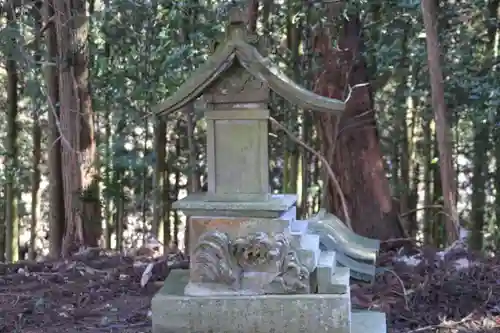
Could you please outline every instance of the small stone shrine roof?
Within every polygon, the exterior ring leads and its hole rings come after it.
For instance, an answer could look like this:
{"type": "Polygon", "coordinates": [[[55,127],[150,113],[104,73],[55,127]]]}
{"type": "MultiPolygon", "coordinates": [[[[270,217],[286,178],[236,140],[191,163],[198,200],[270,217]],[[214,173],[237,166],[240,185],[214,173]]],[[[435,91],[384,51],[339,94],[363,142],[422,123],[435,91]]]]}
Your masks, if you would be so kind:
{"type": "Polygon", "coordinates": [[[214,82],[218,79],[236,63],[240,65],[253,76],[261,81],[266,82],[270,89],[292,103],[303,109],[314,111],[332,112],[340,115],[344,110],[346,104],[342,101],[322,96],[314,93],[298,85],[285,75],[266,57],[261,54],[256,47],[251,44],[256,38],[248,33],[245,23],[245,15],[238,8],[232,8],[229,14],[229,24],[226,31],[226,38],[215,50],[205,63],[200,66],[178,89],[170,98],[156,106],[153,111],[157,115],[169,114],[183,108],[188,104],[194,101],[210,88],[214,82]]]}

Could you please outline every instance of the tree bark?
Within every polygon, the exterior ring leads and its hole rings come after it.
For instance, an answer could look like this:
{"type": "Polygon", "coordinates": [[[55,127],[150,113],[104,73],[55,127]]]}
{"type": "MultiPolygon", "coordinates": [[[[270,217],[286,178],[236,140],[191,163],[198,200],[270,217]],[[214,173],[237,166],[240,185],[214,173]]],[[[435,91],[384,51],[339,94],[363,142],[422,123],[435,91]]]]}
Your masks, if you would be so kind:
{"type": "MultiPolygon", "coordinates": [[[[473,148],[474,154],[472,183],[471,210],[472,226],[470,238],[470,243],[472,250],[481,251],[483,247],[483,231],[485,224],[485,213],[487,187],[488,171],[488,152],[491,148],[490,139],[490,134],[491,128],[490,123],[483,118],[476,116],[474,120],[474,131],[473,148]]],[[[489,61],[495,59],[495,29],[488,28],[488,39],[484,45],[484,53],[489,61]]],[[[497,18],[497,13],[499,6],[499,0],[490,0],[488,4],[489,14],[485,25],[488,26],[490,21],[494,22],[497,18]]]]}
{"type": "MultiPolygon", "coordinates": [[[[494,150],[494,154],[496,162],[494,176],[495,192],[495,198],[494,202],[495,210],[495,222],[500,221],[500,144],[495,144],[494,150]]],[[[497,40],[496,45],[500,45],[500,0],[491,0],[489,3],[489,13],[496,13],[495,19],[489,24],[488,34],[493,40],[497,40]]],[[[493,131],[493,141],[496,143],[500,142],[500,128],[496,125],[493,131]]],[[[498,107],[495,116],[495,123],[500,124],[500,107],[498,107]]],[[[492,61],[497,62],[500,60],[500,52],[494,52],[492,61]]],[[[500,240],[495,241],[496,248],[500,248],[500,240]]],[[[499,72],[497,64],[497,68],[496,72],[499,72]]]]}
{"type": "Polygon", "coordinates": [[[433,173],[432,162],[433,151],[432,146],[432,131],[431,126],[432,116],[429,111],[423,115],[422,149],[421,153],[423,161],[423,177],[424,195],[423,204],[425,208],[423,215],[423,223],[424,245],[432,245],[434,241],[433,236],[433,225],[432,212],[429,207],[432,205],[432,189],[433,185],[432,178],[433,173]]]}
{"type": "MultiPolygon", "coordinates": [[[[18,76],[17,63],[15,55],[14,48],[18,47],[18,41],[16,37],[12,37],[6,64],[7,80],[7,97],[8,101],[7,114],[7,163],[6,174],[7,172],[5,193],[6,199],[6,214],[5,218],[6,228],[5,239],[6,247],[5,249],[7,262],[15,262],[18,260],[18,240],[19,224],[17,208],[18,203],[17,198],[18,149],[17,145],[18,133],[17,119],[18,115],[18,76]]],[[[13,8],[7,8],[7,21],[9,25],[14,26],[16,22],[15,12],[13,8]]]]}
{"type": "MultiPolygon", "coordinates": [[[[61,145],[59,125],[60,116],[59,95],[59,81],[57,65],[58,58],[57,35],[56,26],[52,22],[45,31],[49,59],[45,69],[45,75],[47,90],[49,109],[48,119],[49,123],[48,145],[49,149],[48,166],[49,170],[50,212],[49,230],[50,256],[56,258],[60,256],[62,252],[62,243],[65,227],[65,206],[64,199],[61,154],[61,145]]],[[[45,25],[49,20],[54,14],[54,0],[50,0],[43,3],[43,13],[45,25]]]]}
{"type": "MultiPolygon", "coordinates": [[[[376,125],[371,87],[365,83],[369,82],[365,63],[361,55],[363,44],[361,33],[361,24],[356,16],[348,19],[343,19],[338,48],[334,49],[331,44],[330,31],[315,36],[314,49],[324,57],[324,72],[317,76],[315,91],[322,95],[338,99],[348,99],[345,112],[339,119],[326,113],[315,114],[315,121],[321,145],[321,152],[329,162],[338,178],[341,190],[345,197],[354,231],[362,235],[382,239],[398,238],[404,235],[397,213],[390,194],[389,183],[386,177],[376,125]],[[354,87],[351,94],[348,87],[354,87]]],[[[330,180],[326,184],[323,207],[345,219],[337,190],[330,180]]]]}
{"type": "Polygon", "coordinates": [[[63,255],[67,256],[82,246],[98,246],[100,235],[100,216],[99,193],[97,184],[95,160],[96,149],[95,144],[92,105],[88,77],[88,19],[84,0],[74,0],[70,1],[54,0],[55,19],[57,31],[59,71],[59,84],[62,151],[63,179],[66,214],[66,228],[63,243],[63,255]]]}
{"type": "Polygon", "coordinates": [[[152,233],[160,242],[164,242],[162,231],[165,225],[165,211],[164,207],[167,203],[163,201],[163,190],[168,184],[166,157],[166,123],[164,119],[160,117],[156,119],[155,130],[155,166],[154,179],[155,183],[154,196],[155,204],[153,214],[152,233]]]}
{"type": "Polygon", "coordinates": [[[450,128],[447,119],[447,109],[444,97],[444,89],[443,76],[440,61],[441,52],[438,40],[437,24],[438,24],[436,16],[437,10],[435,1],[431,0],[421,0],[421,6],[426,34],[426,38],[428,63],[431,85],[432,104],[434,111],[434,116],[436,124],[437,140],[439,155],[439,163],[444,202],[444,207],[446,215],[445,221],[447,237],[446,242],[450,244],[458,239],[459,228],[458,215],[456,207],[457,200],[456,189],[456,178],[455,171],[452,160],[452,140],[450,128]]]}
{"type": "MultiPolygon", "coordinates": [[[[39,109],[37,104],[33,111],[33,120],[32,139],[33,145],[32,168],[33,166],[32,176],[31,207],[30,239],[28,257],[31,260],[35,260],[36,256],[36,242],[37,228],[40,211],[40,188],[41,174],[40,165],[42,152],[41,151],[41,133],[39,109]]],[[[41,52],[41,28],[43,24],[40,9],[41,11],[41,3],[34,7],[32,11],[35,22],[35,52],[34,59],[37,72],[40,70],[41,52]]]]}

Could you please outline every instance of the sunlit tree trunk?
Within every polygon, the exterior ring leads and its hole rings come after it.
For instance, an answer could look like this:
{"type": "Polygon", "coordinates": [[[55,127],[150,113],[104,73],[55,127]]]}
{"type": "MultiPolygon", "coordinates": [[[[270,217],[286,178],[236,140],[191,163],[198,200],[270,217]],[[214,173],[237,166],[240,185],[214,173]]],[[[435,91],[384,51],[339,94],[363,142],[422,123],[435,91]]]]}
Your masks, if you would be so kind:
{"type": "MultiPolygon", "coordinates": [[[[475,128],[475,138],[474,142],[476,146],[474,150],[476,156],[474,166],[477,170],[478,175],[475,180],[473,177],[473,183],[476,187],[473,192],[473,197],[472,201],[473,205],[472,214],[474,223],[471,235],[471,244],[474,249],[481,250],[483,241],[483,229],[485,222],[485,211],[484,207],[486,204],[486,182],[488,178],[488,159],[487,152],[490,148],[490,122],[486,121],[482,118],[478,117],[479,124],[475,128]]],[[[492,63],[496,62],[500,52],[500,45],[494,43],[500,43],[500,0],[490,0],[487,7],[489,14],[485,23],[488,33],[488,38],[484,46],[484,54],[487,55],[486,60],[492,63]]],[[[476,176],[476,170],[473,175],[476,176]]]]}
{"type": "MultiPolygon", "coordinates": [[[[39,108],[36,105],[33,111],[33,123],[32,136],[33,146],[32,169],[31,210],[30,239],[28,257],[29,259],[34,260],[36,256],[36,240],[38,220],[40,215],[40,188],[41,172],[40,168],[41,152],[41,133],[39,108]]],[[[34,58],[37,71],[40,69],[41,53],[41,35],[42,19],[40,10],[41,8],[41,2],[31,10],[35,21],[35,54],[34,58]]]]}

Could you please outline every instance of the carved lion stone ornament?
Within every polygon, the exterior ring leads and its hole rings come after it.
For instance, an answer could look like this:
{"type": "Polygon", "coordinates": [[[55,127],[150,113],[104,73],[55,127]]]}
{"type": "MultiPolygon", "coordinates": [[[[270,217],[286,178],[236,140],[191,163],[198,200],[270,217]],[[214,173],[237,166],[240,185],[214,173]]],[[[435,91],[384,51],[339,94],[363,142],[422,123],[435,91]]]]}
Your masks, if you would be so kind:
{"type": "Polygon", "coordinates": [[[270,234],[262,232],[256,232],[231,240],[227,233],[214,230],[204,233],[199,240],[191,258],[192,263],[190,283],[203,286],[207,289],[225,290],[227,292],[245,292],[255,294],[269,294],[273,293],[290,294],[301,294],[310,292],[309,271],[300,261],[295,250],[291,245],[288,237],[283,233],[270,234]]]}

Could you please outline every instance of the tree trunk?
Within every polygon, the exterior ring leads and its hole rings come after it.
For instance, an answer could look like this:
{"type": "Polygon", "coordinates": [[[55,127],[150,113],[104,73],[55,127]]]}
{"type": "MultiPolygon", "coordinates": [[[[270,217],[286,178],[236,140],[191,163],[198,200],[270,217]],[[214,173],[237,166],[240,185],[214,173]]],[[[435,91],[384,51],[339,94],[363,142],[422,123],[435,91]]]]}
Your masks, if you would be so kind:
{"type": "MultiPolygon", "coordinates": [[[[440,209],[437,213],[433,215],[431,227],[432,227],[432,245],[436,247],[442,247],[446,242],[443,231],[446,227],[444,223],[445,223],[443,211],[440,209]]],[[[443,205],[443,194],[441,177],[439,163],[431,163],[432,168],[433,184],[432,198],[434,205],[442,207],[443,205]]],[[[432,149],[434,158],[432,159],[436,158],[439,154],[436,136],[433,132],[434,144],[432,149]]]]}
{"type": "MultiPolygon", "coordinates": [[[[180,222],[179,213],[176,209],[174,212],[173,239],[171,244],[176,248],[179,248],[179,240],[180,222]]],[[[181,176],[181,172],[178,164],[175,168],[175,181],[173,189],[174,197],[177,199],[179,196],[181,176]]],[[[183,148],[181,144],[181,138],[178,136],[176,136],[175,151],[175,155],[178,159],[182,154],[183,148]]],[[[178,119],[176,124],[175,133],[184,133],[185,125],[183,119],[178,119]]]]}
{"type": "MultiPolygon", "coordinates": [[[[63,188],[62,166],[61,155],[61,145],[59,125],[60,110],[59,101],[59,84],[57,64],[57,33],[55,25],[51,22],[46,30],[46,41],[49,59],[45,69],[45,77],[47,84],[47,89],[49,109],[48,117],[49,127],[48,145],[49,149],[48,165],[49,173],[50,209],[49,232],[50,256],[56,258],[60,256],[62,252],[62,243],[65,227],[65,208],[63,188]]],[[[53,3],[56,0],[50,0],[43,3],[44,21],[46,25],[48,21],[54,14],[53,3]]]]}
{"type": "Polygon", "coordinates": [[[444,205],[446,215],[445,220],[446,232],[447,236],[446,243],[450,244],[458,239],[459,226],[458,217],[458,213],[456,207],[457,200],[456,195],[456,177],[452,159],[452,144],[450,128],[447,119],[447,114],[446,105],[444,97],[444,86],[440,60],[441,53],[438,39],[437,24],[438,24],[436,16],[437,10],[435,1],[431,0],[422,0],[421,4],[426,35],[429,75],[430,73],[432,103],[436,125],[437,139],[439,154],[439,159],[444,205]]]}
{"type": "MultiPolygon", "coordinates": [[[[494,203],[495,207],[495,222],[500,224],[500,143],[500,128],[496,125],[493,131],[493,138],[495,143],[494,152],[496,162],[494,176],[495,192],[495,199],[494,203]]],[[[500,0],[491,0],[488,4],[490,15],[496,12],[495,18],[488,28],[488,36],[496,41],[497,48],[500,44],[500,0]]],[[[496,124],[500,124],[500,107],[498,107],[496,112],[495,119],[496,124]]],[[[496,51],[493,56],[493,61],[498,61],[500,56],[500,52],[496,51]]],[[[500,248],[500,241],[497,237],[496,248],[500,248]]],[[[498,65],[496,72],[499,72],[498,65]]]]}
{"type": "MultiPolygon", "coordinates": [[[[6,66],[7,78],[7,97],[8,101],[7,114],[7,141],[6,148],[7,152],[6,181],[6,214],[5,219],[6,227],[6,231],[5,235],[6,239],[6,260],[10,262],[16,262],[18,259],[18,240],[19,224],[17,208],[17,204],[18,154],[17,144],[18,134],[17,118],[18,116],[18,82],[17,63],[15,56],[14,48],[18,47],[18,41],[16,37],[12,37],[10,51],[7,55],[7,62],[6,66]]],[[[7,9],[7,22],[13,29],[16,24],[15,19],[16,19],[14,9],[7,9]]]]}
{"type": "Polygon", "coordinates": [[[421,182],[421,171],[425,168],[422,168],[422,161],[419,157],[419,145],[416,141],[417,136],[422,137],[422,128],[425,126],[422,120],[419,105],[419,99],[415,96],[414,92],[419,82],[418,78],[419,68],[419,64],[414,64],[411,69],[411,74],[412,78],[411,87],[405,93],[412,96],[407,98],[407,102],[408,110],[411,114],[407,140],[409,148],[407,159],[408,159],[408,168],[411,180],[411,185],[408,200],[408,210],[412,212],[406,216],[410,225],[407,230],[409,236],[415,239],[419,231],[419,225],[417,215],[417,206],[419,201],[419,186],[421,182]]]}
{"type": "Polygon", "coordinates": [[[101,229],[99,196],[95,158],[96,151],[94,135],[93,116],[88,78],[88,18],[86,14],[85,1],[81,0],[66,1],[56,0],[54,4],[58,40],[59,68],[59,79],[61,115],[61,128],[63,175],[66,215],[66,228],[63,243],[63,255],[68,256],[80,246],[98,246],[101,229]]]}
{"type": "Polygon", "coordinates": [[[73,1],[54,0],[54,12],[57,32],[59,88],[60,110],[60,117],[62,149],[61,155],[65,210],[65,233],[63,238],[62,249],[63,256],[69,256],[83,244],[83,230],[81,218],[82,208],[80,204],[81,188],[80,189],[81,177],[79,158],[80,137],[79,139],[80,123],[78,96],[78,89],[73,75],[75,62],[76,36],[76,31],[73,31],[74,21],[71,11],[74,10],[73,1]]]}
{"type": "MultiPolygon", "coordinates": [[[[196,115],[193,103],[188,108],[186,115],[187,139],[187,143],[189,154],[189,168],[190,172],[188,178],[188,187],[189,193],[198,193],[201,189],[200,179],[197,166],[197,148],[195,135],[196,121],[196,115]]],[[[184,239],[184,252],[189,254],[190,248],[189,250],[190,228],[190,223],[186,221],[186,225],[184,239]]]]}
{"type": "MultiPolygon", "coordinates": [[[[196,115],[194,103],[190,103],[184,110],[185,116],[185,122],[187,133],[187,140],[186,144],[188,149],[188,168],[190,171],[188,177],[188,189],[189,193],[195,193],[201,190],[200,179],[197,168],[197,147],[195,137],[196,119],[196,115]]],[[[199,16],[199,12],[193,8],[193,9],[188,12],[187,18],[183,21],[182,28],[182,43],[187,44],[191,43],[190,37],[193,29],[192,28],[199,16]]],[[[255,30],[258,14],[258,9],[259,5],[258,0],[251,0],[249,7],[249,23],[251,31],[255,30]]],[[[190,224],[187,218],[184,233],[184,252],[189,253],[190,224]]],[[[188,59],[188,66],[193,67],[190,61],[188,59]]]]}
{"type": "Polygon", "coordinates": [[[423,168],[424,166],[423,175],[424,197],[423,227],[424,241],[424,245],[432,245],[434,241],[433,236],[433,220],[430,207],[432,204],[432,175],[433,171],[432,158],[432,131],[431,127],[432,117],[428,112],[423,114],[423,128],[422,149],[421,153],[423,160],[423,168]]]}
{"type": "MultiPolygon", "coordinates": [[[[37,228],[40,211],[40,188],[41,172],[40,168],[41,152],[41,131],[39,115],[39,109],[37,104],[33,111],[33,122],[32,137],[33,145],[32,168],[33,166],[32,176],[31,207],[30,239],[28,257],[31,260],[35,260],[36,256],[36,242],[37,228]]],[[[42,20],[40,10],[41,4],[35,6],[32,11],[35,22],[35,54],[34,58],[37,69],[37,73],[40,69],[41,55],[41,34],[40,30],[42,26],[42,20]]]]}
{"type": "MultiPolygon", "coordinates": [[[[298,23],[293,21],[293,17],[298,15],[296,8],[294,8],[292,0],[287,0],[287,6],[288,10],[286,28],[286,37],[287,47],[290,55],[289,62],[289,70],[292,80],[300,84],[301,78],[299,56],[299,50],[301,41],[298,23]]],[[[299,155],[300,151],[298,146],[289,136],[284,137],[285,145],[285,168],[287,175],[283,182],[283,193],[289,193],[298,194],[298,182],[299,164],[300,160],[299,155]]],[[[284,118],[287,128],[297,135],[298,130],[298,108],[294,105],[289,105],[289,110],[285,113],[284,118]]],[[[299,200],[302,198],[299,195],[299,200]]],[[[300,207],[300,202],[297,203],[300,207]]]]}
{"type": "MultiPolygon", "coordinates": [[[[483,246],[483,230],[485,222],[486,188],[486,184],[488,177],[488,157],[487,153],[490,149],[490,123],[480,118],[476,121],[475,127],[474,148],[475,157],[474,162],[472,205],[472,213],[473,227],[471,231],[471,247],[476,250],[481,250],[483,246]]],[[[487,60],[494,62],[498,56],[498,48],[495,48],[495,43],[500,16],[500,0],[488,0],[488,13],[486,24],[489,37],[484,45],[484,52],[487,56],[487,60]]],[[[495,141],[497,146],[499,141],[495,141]]],[[[499,189],[497,187],[497,194],[499,189]]],[[[499,221],[497,220],[497,226],[499,221]]]]}
{"type": "MultiPolygon", "coordinates": [[[[408,232],[412,229],[410,221],[410,216],[406,214],[409,210],[411,189],[410,176],[410,165],[409,161],[410,155],[410,143],[408,134],[409,130],[407,122],[407,118],[410,111],[408,108],[401,108],[395,111],[394,120],[395,125],[394,127],[393,144],[395,148],[392,157],[395,161],[392,165],[393,173],[393,181],[395,185],[395,189],[399,200],[399,211],[403,214],[402,221],[404,221],[404,227],[408,232]]],[[[401,57],[399,61],[397,75],[394,81],[398,82],[395,92],[395,98],[403,104],[407,104],[406,95],[407,79],[410,73],[409,72],[410,65],[408,55],[408,36],[407,29],[405,29],[401,41],[401,57]]]]}
{"type": "MultiPolygon", "coordinates": [[[[113,204],[111,192],[111,175],[113,167],[112,158],[112,119],[110,107],[110,103],[107,102],[112,100],[108,89],[105,97],[106,101],[106,107],[104,119],[105,125],[105,160],[106,166],[105,164],[104,178],[106,193],[104,196],[104,216],[105,220],[104,239],[105,248],[111,249],[111,237],[113,230],[113,213],[112,215],[113,204]]],[[[108,35],[108,26],[111,20],[110,9],[110,0],[104,0],[104,21],[102,29],[105,41],[104,50],[104,56],[106,57],[108,70],[111,66],[112,61],[111,56],[111,42],[108,35]]]]}
{"type": "Polygon", "coordinates": [[[86,11],[86,0],[75,0],[75,5],[76,40],[77,51],[75,55],[76,62],[74,67],[74,71],[78,92],[78,96],[80,115],[80,141],[79,150],[82,161],[81,166],[81,182],[80,187],[83,194],[82,201],[83,229],[84,245],[94,247],[99,246],[99,242],[102,235],[102,228],[99,183],[99,166],[97,162],[96,137],[94,122],[95,122],[90,89],[89,72],[89,61],[90,57],[88,40],[89,36],[89,20],[86,11]]]}
{"type": "MultiPolygon", "coordinates": [[[[339,37],[339,49],[332,49],[330,33],[326,33],[315,36],[314,49],[325,58],[324,72],[317,76],[316,92],[322,95],[339,99],[348,99],[345,112],[339,119],[327,113],[315,113],[315,121],[321,145],[321,152],[329,162],[338,178],[341,190],[345,197],[354,231],[362,235],[381,239],[398,238],[405,235],[399,222],[398,214],[392,201],[382,158],[375,118],[371,88],[366,84],[368,80],[365,63],[361,55],[363,44],[361,36],[361,24],[356,16],[343,20],[343,27],[339,37]],[[354,87],[349,94],[349,86],[354,87]]],[[[331,181],[327,181],[325,200],[323,207],[345,219],[337,190],[331,181]]]]}
{"type": "MultiPolygon", "coordinates": [[[[117,140],[116,150],[114,155],[113,166],[114,174],[111,183],[116,190],[117,191],[113,191],[114,205],[116,211],[114,219],[114,227],[116,234],[116,250],[121,251],[123,247],[123,234],[125,223],[125,217],[126,195],[124,189],[124,176],[125,170],[118,158],[127,152],[123,144],[125,140],[117,140]]],[[[126,120],[123,116],[118,122],[115,131],[118,135],[122,135],[124,131],[126,123],[125,122],[126,120]]]]}
{"type": "Polygon", "coordinates": [[[474,131],[473,150],[474,154],[473,165],[472,185],[471,206],[471,218],[473,223],[471,231],[470,245],[472,249],[480,251],[483,246],[483,229],[485,222],[486,190],[486,182],[488,170],[488,166],[487,153],[489,149],[489,124],[479,119],[474,122],[474,131]]]}
{"type": "Polygon", "coordinates": [[[164,207],[167,203],[163,201],[163,191],[168,182],[166,158],[166,130],[167,126],[165,120],[161,117],[156,119],[155,132],[155,170],[154,177],[155,183],[154,196],[155,200],[154,211],[153,210],[154,216],[152,226],[152,233],[160,242],[164,242],[162,230],[165,226],[165,211],[164,207]]]}

